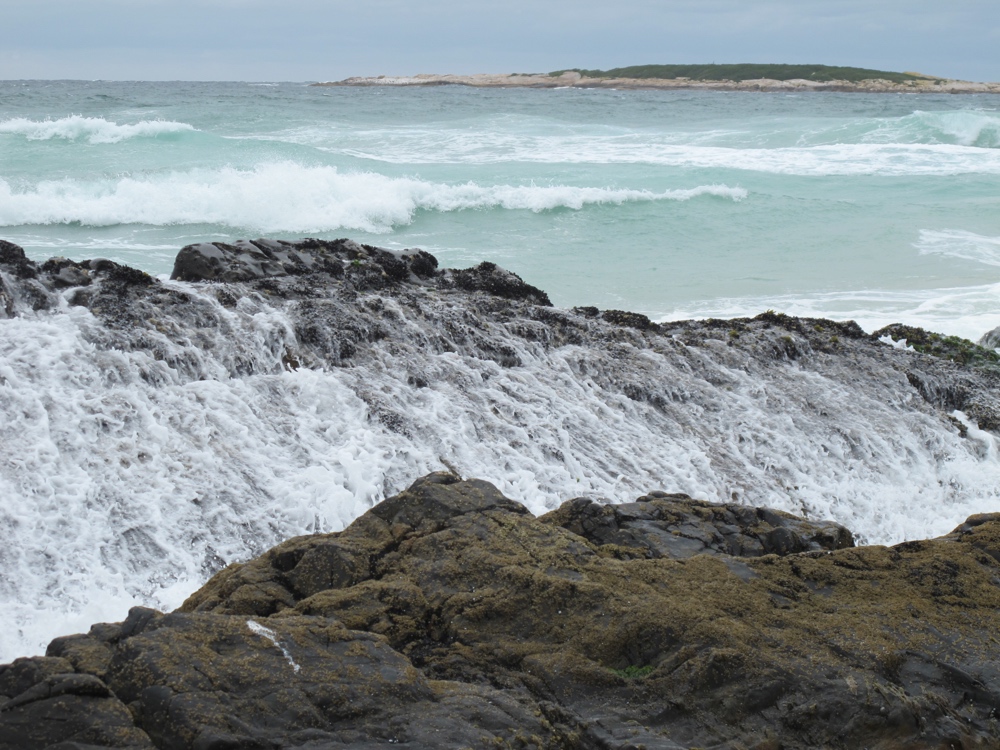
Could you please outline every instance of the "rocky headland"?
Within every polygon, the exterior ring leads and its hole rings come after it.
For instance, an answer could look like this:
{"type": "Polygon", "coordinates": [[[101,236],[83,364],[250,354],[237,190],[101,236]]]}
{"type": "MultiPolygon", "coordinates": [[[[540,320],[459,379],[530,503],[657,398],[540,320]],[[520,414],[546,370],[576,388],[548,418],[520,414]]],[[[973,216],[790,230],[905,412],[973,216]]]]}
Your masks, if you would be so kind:
{"type": "Polygon", "coordinates": [[[804,79],[781,80],[769,78],[741,80],[694,80],[686,77],[667,78],[598,77],[583,75],[576,71],[567,71],[557,75],[535,74],[478,74],[466,75],[444,74],[420,74],[412,76],[386,76],[352,77],[339,81],[332,81],[313,84],[319,86],[352,86],[356,87],[389,86],[400,87],[454,85],[482,88],[526,88],[549,89],[562,88],[636,90],[703,90],[771,92],[795,92],[812,91],[819,92],[989,94],[1000,93],[1000,83],[974,82],[926,77],[903,81],[876,78],[857,81],[843,80],[820,81],[804,79]]]}
{"type": "MultiPolygon", "coordinates": [[[[747,504],[708,502],[663,489],[607,501],[566,490],[562,506],[538,517],[485,481],[438,471],[380,502],[341,532],[294,537],[250,560],[225,566],[173,613],[135,607],[122,622],[95,624],[88,633],[56,638],[45,653],[0,666],[0,750],[323,748],[706,748],[733,750],[996,748],[1000,742],[1000,514],[973,515],[944,537],[889,546],[854,546],[867,531],[747,504]]],[[[385,356],[407,365],[399,387],[420,391],[440,376],[413,352],[439,352],[513,371],[558,349],[574,349],[587,381],[664,423],[690,423],[692,407],[702,422],[684,429],[715,429],[712,412],[743,387],[732,372],[743,372],[770,390],[771,409],[831,409],[818,385],[833,382],[843,412],[886,410],[956,438],[1000,428],[998,357],[990,348],[900,325],[868,335],[854,323],[794,318],[770,311],[751,319],[656,323],[637,313],[592,308],[554,309],[545,293],[489,262],[469,269],[442,269],[426,251],[393,252],[351,241],[258,241],[191,245],[178,254],[173,284],[107,260],[33,262],[13,243],[0,242],[0,315],[8,317],[85,307],[94,317],[93,346],[150,352],[145,378],[155,383],[167,366],[194,380],[216,376],[197,352],[215,352],[234,378],[272,369],[356,368],[385,356]],[[234,349],[231,310],[253,311],[284,304],[294,333],[234,349]],[[678,363],[691,380],[666,382],[655,358],[678,363]],[[906,338],[909,349],[884,343],[906,338]]],[[[431,440],[399,407],[359,383],[375,420],[394,431],[431,440]]],[[[843,437],[855,470],[874,447],[853,429],[843,437]]],[[[707,460],[736,473],[736,440],[707,460]]]]}

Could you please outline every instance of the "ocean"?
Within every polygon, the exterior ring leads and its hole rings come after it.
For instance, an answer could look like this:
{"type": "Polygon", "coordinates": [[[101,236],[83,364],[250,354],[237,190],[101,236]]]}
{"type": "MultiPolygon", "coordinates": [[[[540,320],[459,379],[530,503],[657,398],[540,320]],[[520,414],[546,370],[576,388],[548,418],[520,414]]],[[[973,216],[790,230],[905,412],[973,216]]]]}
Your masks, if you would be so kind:
{"type": "Polygon", "coordinates": [[[21,245],[33,260],[107,258],[144,270],[193,300],[191,318],[150,316],[140,334],[107,329],[87,310],[64,301],[52,311],[22,306],[0,325],[0,595],[4,608],[0,660],[42,651],[51,637],[124,616],[131,603],[173,608],[223,565],[251,557],[292,534],[337,530],[420,474],[450,466],[490,481],[538,514],[577,494],[624,502],[652,488],[765,505],[841,521],[875,544],[944,534],[971,513],[996,509],[1000,494],[996,439],[957,412],[953,423],[870,393],[861,401],[836,377],[787,366],[756,375],[719,355],[646,351],[627,355],[649,389],[660,383],[670,394],[672,416],[615,392],[613,353],[566,348],[543,356],[530,345],[511,342],[516,367],[428,349],[426,330],[401,352],[374,345],[370,358],[344,367],[283,367],[281,352],[296,347],[296,321],[281,304],[256,302],[230,309],[192,286],[166,280],[178,249],[188,243],[253,238],[347,238],[392,249],[422,248],[451,268],[492,261],[548,292],[557,307],[584,305],[641,312],[658,321],[751,315],[767,310],[856,322],[869,331],[895,321],[974,339],[1000,324],[1000,96],[427,88],[335,88],[293,83],[0,82],[0,238],[21,245]],[[414,370],[432,374],[419,389],[406,385],[414,370]],[[587,375],[587,359],[606,363],[587,375]]]}
{"type": "Polygon", "coordinates": [[[313,87],[299,83],[14,82],[0,82],[0,233],[38,258],[106,256],[157,274],[169,273],[176,250],[189,242],[257,237],[347,237],[392,248],[421,247],[451,267],[492,260],[548,291],[556,305],[628,309],[661,319],[753,314],[768,309],[857,321],[868,329],[899,321],[974,339],[1000,323],[1000,192],[1000,96],[648,91],[313,87]]]}

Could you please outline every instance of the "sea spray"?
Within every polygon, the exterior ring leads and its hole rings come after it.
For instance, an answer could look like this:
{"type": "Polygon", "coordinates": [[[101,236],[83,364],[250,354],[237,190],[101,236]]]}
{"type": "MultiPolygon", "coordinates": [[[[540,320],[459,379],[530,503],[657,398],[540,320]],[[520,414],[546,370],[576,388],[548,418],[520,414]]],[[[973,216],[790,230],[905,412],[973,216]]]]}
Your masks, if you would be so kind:
{"type": "Polygon", "coordinates": [[[992,408],[976,373],[871,340],[854,327],[768,316],[753,322],[652,327],[640,317],[561,310],[461,289],[462,274],[436,273],[421,280],[394,282],[381,269],[395,269],[391,257],[341,244],[343,278],[315,275],[226,284],[157,282],[101,262],[89,268],[90,286],[64,285],[58,262],[40,275],[47,287],[7,266],[1,273],[16,316],[0,322],[0,474],[3,592],[9,618],[1,653],[7,657],[35,651],[72,623],[119,618],[131,601],[169,609],[216,570],[297,534],[340,529],[372,505],[426,472],[448,468],[489,481],[539,514],[578,494],[620,503],[653,489],[772,507],[843,522],[866,541],[887,543],[942,534],[970,514],[995,508],[1000,489],[993,434],[976,428],[962,410],[992,408]]]}

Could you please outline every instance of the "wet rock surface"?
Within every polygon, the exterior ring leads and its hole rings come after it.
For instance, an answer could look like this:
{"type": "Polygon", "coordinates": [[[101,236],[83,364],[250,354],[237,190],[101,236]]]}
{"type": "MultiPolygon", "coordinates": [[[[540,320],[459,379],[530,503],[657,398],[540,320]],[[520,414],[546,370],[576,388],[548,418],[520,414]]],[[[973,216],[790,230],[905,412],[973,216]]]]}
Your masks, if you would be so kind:
{"type": "Polygon", "coordinates": [[[47,654],[0,667],[0,748],[223,748],[457,747],[648,748],[995,748],[1000,734],[995,713],[1000,686],[995,635],[1000,624],[1000,516],[975,515],[945,537],[887,547],[855,547],[845,527],[744,504],[750,491],[799,499],[798,477],[824,466],[757,466],[757,456],[785,455],[782,435],[740,421],[746,407],[788,415],[849,475],[912,443],[896,442],[900,418],[916,417],[906,429],[934,439],[1000,428],[996,354],[967,342],[896,325],[869,336],[853,323],[791,317],[771,312],[747,319],[655,323],[640,314],[592,308],[554,309],[543,292],[490,263],[463,270],[439,269],[436,259],[421,251],[392,252],[349,241],[258,241],[185,247],[169,282],[108,260],[32,262],[17,245],[0,241],[0,317],[78,312],[88,343],[99,350],[148,352],[139,376],[147,383],[180,383],[335,368],[367,406],[370,420],[422,447],[436,437],[410,406],[441,381],[452,379],[477,430],[506,437],[515,451],[557,463],[573,450],[604,472],[628,463],[589,454],[573,433],[527,428],[522,413],[541,406],[521,394],[533,380],[502,377],[532,363],[582,393],[599,392],[602,420],[626,414],[679,441],[705,441],[704,464],[728,481],[725,506],[658,491],[614,507],[595,497],[576,498],[538,519],[487,483],[438,473],[383,501],[341,533],[293,538],[247,563],[226,567],[174,614],[138,608],[125,620],[54,640],[47,654]],[[372,373],[404,371],[407,376],[373,382],[372,373]],[[916,351],[881,343],[883,337],[911,342],[916,351]],[[862,419],[884,409],[882,424],[862,419]]]}
{"type": "Polygon", "coordinates": [[[974,516],[945,537],[887,547],[855,547],[846,528],[755,508],[713,504],[658,492],[614,508],[580,497],[539,519],[487,483],[438,472],[379,504],[342,532],[293,538],[248,563],[229,566],[170,615],[135,607],[125,621],[53,641],[47,655],[0,666],[0,748],[277,748],[472,747],[609,748],[993,748],[999,740],[1000,656],[994,641],[1000,622],[1000,513],[974,516]]]}
{"type": "MultiPolygon", "coordinates": [[[[642,352],[683,358],[685,368],[717,388],[719,375],[697,373],[707,358],[713,367],[745,370],[757,376],[776,362],[811,369],[827,377],[899,389],[899,380],[907,380],[902,391],[879,398],[904,401],[916,393],[945,422],[950,412],[961,409],[983,429],[1000,430],[1000,357],[992,348],[989,333],[980,344],[897,324],[868,335],[854,323],[793,317],[770,311],[752,318],[654,323],[645,314],[588,307],[554,310],[546,293],[488,261],[468,269],[439,269],[436,257],[422,250],[393,251],[347,240],[253,240],[193,244],[179,250],[171,279],[200,282],[195,295],[107,259],[30,261],[19,246],[0,240],[0,316],[58,309],[64,305],[88,307],[106,329],[95,334],[95,344],[116,348],[145,349],[170,366],[187,366],[196,380],[211,375],[198,369],[198,356],[186,353],[187,362],[178,362],[170,344],[191,345],[218,355],[240,336],[212,302],[250,316],[266,305],[284,305],[295,321],[294,340],[267,344],[283,348],[276,360],[285,368],[343,366],[371,357],[374,344],[387,349],[392,356],[455,353],[513,368],[523,364],[523,348],[590,347],[589,361],[580,364],[581,376],[666,413],[699,396],[689,387],[675,388],[649,369],[642,352]],[[910,349],[884,346],[888,339],[906,342],[910,349]]],[[[246,375],[274,368],[275,358],[249,352],[242,356],[228,356],[231,375],[246,375]]],[[[417,388],[427,385],[430,376],[416,371],[409,379],[417,388]]],[[[405,417],[385,416],[404,430],[405,417]]]]}

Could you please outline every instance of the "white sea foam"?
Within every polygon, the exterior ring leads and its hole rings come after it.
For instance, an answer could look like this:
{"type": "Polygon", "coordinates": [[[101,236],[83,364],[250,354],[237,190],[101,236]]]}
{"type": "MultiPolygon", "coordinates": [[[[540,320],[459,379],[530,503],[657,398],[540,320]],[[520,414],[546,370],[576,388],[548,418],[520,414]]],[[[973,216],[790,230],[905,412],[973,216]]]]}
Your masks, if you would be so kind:
{"type": "Polygon", "coordinates": [[[0,134],[22,135],[29,140],[43,140],[60,139],[72,141],[83,140],[92,144],[111,144],[134,138],[159,136],[194,131],[194,127],[187,123],[157,120],[120,124],[101,118],[87,117],[74,115],[54,120],[32,120],[24,118],[14,118],[0,122],[0,134]]]}
{"type": "Polygon", "coordinates": [[[572,126],[531,117],[430,128],[418,126],[348,131],[341,123],[334,127],[303,127],[257,137],[310,145],[334,153],[397,164],[495,164],[499,163],[648,164],[679,167],[736,169],[788,175],[947,175],[973,173],[1000,174],[1000,116],[991,112],[967,110],[948,112],[919,112],[896,118],[807,118],[795,117],[752,119],[743,127],[719,127],[692,129],[650,128],[640,129],[592,124],[572,126]]]}
{"type": "MultiPolygon", "coordinates": [[[[0,634],[0,660],[41,650],[48,639],[96,620],[120,619],[132,602],[171,608],[220,565],[252,556],[290,535],[341,528],[387,494],[399,490],[415,477],[450,464],[466,475],[485,478],[538,514],[582,493],[623,502],[655,487],[715,500],[740,500],[839,520],[877,543],[942,534],[969,514],[993,508],[1000,499],[1000,468],[988,434],[962,440],[941,418],[846,385],[853,376],[823,374],[791,363],[762,372],[724,346],[689,349],[673,340],[641,353],[565,346],[549,350],[512,338],[523,365],[505,368],[489,360],[427,350],[428,323],[419,316],[406,322],[414,341],[379,347],[350,368],[284,370],[282,354],[297,347],[293,321],[277,308],[245,302],[232,311],[207,298],[214,318],[198,311],[183,337],[162,335],[174,324],[168,318],[143,332],[151,349],[123,349],[82,307],[0,321],[0,564],[7,573],[0,582],[7,626],[0,634]],[[630,356],[626,377],[662,395],[661,407],[623,396],[620,383],[606,380],[623,352],[630,356]],[[422,373],[428,387],[413,388],[404,375],[412,369],[422,373]]],[[[407,311],[386,300],[387,309],[405,320],[407,311]]],[[[199,297],[191,285],[167,284],[199,297]]]]}
{"type": "Polygon", "coordinates": [[[918,111],[898,117],[809,117],[785,115],[747,118],[737,123],[722,121],[675,127],[671,123],[641,128],[590,122],[569,122],[534,116],[508,114],[491,118],[438,123],[436,127],[408,125],[374,129],[353,129],[341,120],[240,137],[295,143],[367,157],[398,161],[502,160],[509,157],[540,161],[572,149],[609,154],[613,160],[634,157],[637,150],[649,146],[655,155],[662,146],[746,149],[878,144],[883,145],[953,145],[982,148],[1000,147],[1000,116],[994,111],[974,109],[946,111],[918,111]]]}
{"type": "Polygon", "coordinates": [[[738,201],[747,196],[745,189],[723,185],[707,185],[656,192],[644,190],[558,185],[492,185],[435,183],[412,178],[395,178],[369,172],[343,173],[332,167],[309,167],[289,162],[276,162],[245,170],[230,167],[98,180],[67,179],[42,181],[27,190],[16,190],[0,178],[0,226],[78,223],[94,227],[136,223],[149,225],[212,224],[243,228],[261,232],[299,232],[347,229],[379,233],[410,223],[418,210],[445,212],[496,208],[539,212],[559,208],[580,209],[589,205],[658,201],[684,201],[706,195],[738,201]]]}
{"type": "Polygon", "coordinates": [[[289,651],[279,640],[275,631],[268,628],[253,620],[247,620],[246,624],[249,630],[271,642],[274,647],[280,650],[283,655],[296,674],[300,672],[301,667],[294,659],[289,651]]]}
{"type": "Polygon", "coordinates": [[[344,150],[348,155],[392,163],[459,163],[482,164],[510,162],[593,164],[644,164],[705,169],[730,169],[803,176],[839,175],[938,176],[973,173],[1000,174],[1000,150],[952,144],[849,143],[769,148],[740,147],[666,143],[650,137],[565,137],[553,136],[499,137],[505,143],[489,143],[490,135],[463,134],[431,148],[424,142],[414,143],[411,148],[377,149],[353,148],[344,150]]]}
{"type": "Polygon", "coordinates": [[[940,231],[922,230],[915,246],[922,254],[942,255],[974,261],[992,266],[1000,266],[1000,237],[985,236],[962,230],[944,230],[940,231]]]}

